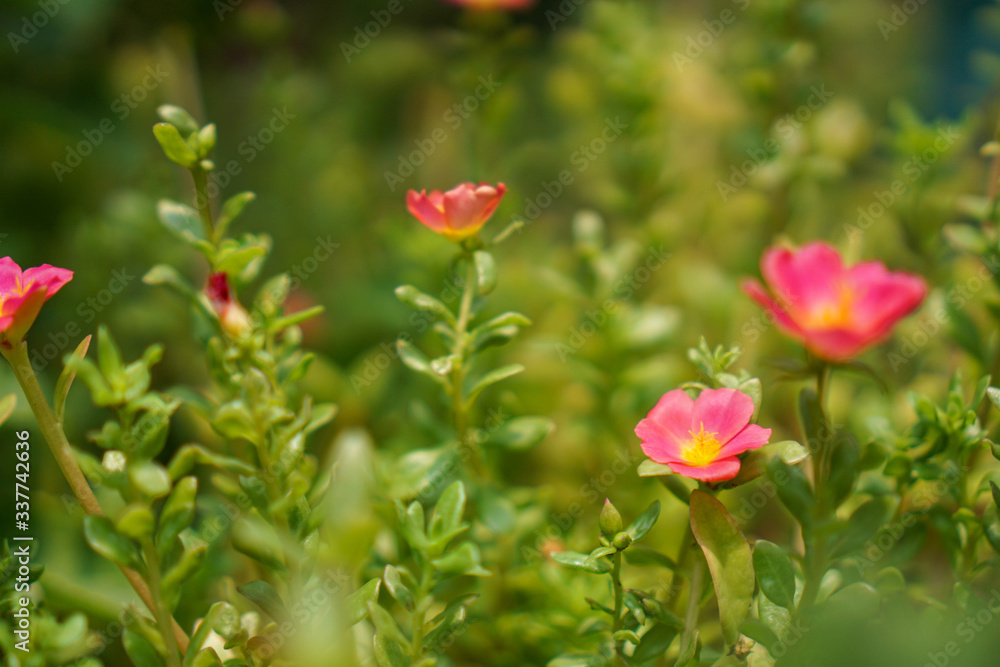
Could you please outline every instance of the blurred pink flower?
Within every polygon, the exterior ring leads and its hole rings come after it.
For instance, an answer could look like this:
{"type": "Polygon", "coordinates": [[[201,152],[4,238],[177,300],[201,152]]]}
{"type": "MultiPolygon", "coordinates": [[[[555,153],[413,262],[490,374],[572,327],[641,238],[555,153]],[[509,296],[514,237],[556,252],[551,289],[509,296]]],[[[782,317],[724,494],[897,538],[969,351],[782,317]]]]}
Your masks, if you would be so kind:
{"type": "Polygon", "coordinates": [[[464,183],[446,192],[434,190],[428,195],[425,190],[418,193],[412,190],[407,193],[407,205],[409,212],[427,227],[453,241],[460,241],[476,234],[494,212],[507,189],[503,183],[493,186],[483,183],[477,186],[471,183],[464,183]]]}
{"type": "Polygon", "coordinates": [[[683,389],[675,389],[665,394],[647,416],[635,428],[636,435],[640,437],[643,452],[655,462],[667,465],[674,472],[700,481],[713,482],[729,480],[736,476],[740,468],[739,454],[766,445],[773,431],[750,423],[754,410],[753,400],[746,394],[734,389],[704,389],[695,401],[683,389]]]}
{"type": "Polygon", "coordinates": [[[24,271],[9,257],[5,257],[0,260],[0,344],[7,348],[20,343],[34,322],[43,304],[73,278],[73,272],[46,264],[24,271]]]}
{"type": "Polygon", "coordinates": [[[838,252],[827,243],[813,242],[796,250],[780,247],[768,249],[761,258],[761,270],[769,290],[753,279],[744,281],[742,289],[772,314],[779,328],[791,337],[801,342],[814,354],[829,361],[843,361],[854,357],[887,337],[896,323],[919,306],[927,292],[926,282],[918,276],[901,272],[890,272],[881,262],[866,262],[845,268],[838,252]]]}
{"type": "Polygon", "coordinates": [[[534,0],[446,0],[450,3],[470,9],[477,10],[521,10],[529,8],[534,4],[534,0]]]}
{"type": "Polygon", "coordinates": [[[223,272],[210,274],[205,293],[218,317],[223,329],[228,333],[234,336],[238,336],[248,331],[252,325],[249,315],[245,309],[234,296],[230,287],[227,274],[223,272]]]}

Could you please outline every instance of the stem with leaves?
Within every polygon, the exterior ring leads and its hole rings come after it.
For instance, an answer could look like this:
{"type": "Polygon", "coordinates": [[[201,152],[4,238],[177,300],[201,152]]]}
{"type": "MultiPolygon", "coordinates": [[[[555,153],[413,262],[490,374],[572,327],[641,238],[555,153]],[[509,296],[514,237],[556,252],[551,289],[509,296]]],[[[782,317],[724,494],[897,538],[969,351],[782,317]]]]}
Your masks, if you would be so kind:
{"type": "MultiPolygon", "coordinates": [[[[0,352],[8,361],[40,426],[43,435],[64,476],[77,500],[88,515],[103,517],[104,513],[76,460],[61,423],[53,412],[36,377],[30,361],[26,341],[8,348],[0,346],[0,352]]],[[[121,564],[117,565],[148,609],[155,614],[161,605],[157,604],[155,595],[138,572],[121,564]]],[[[165,616],[157,615],[165,641],[186,652],[189,640],[186,634],[168,612],[165,616]]]]}

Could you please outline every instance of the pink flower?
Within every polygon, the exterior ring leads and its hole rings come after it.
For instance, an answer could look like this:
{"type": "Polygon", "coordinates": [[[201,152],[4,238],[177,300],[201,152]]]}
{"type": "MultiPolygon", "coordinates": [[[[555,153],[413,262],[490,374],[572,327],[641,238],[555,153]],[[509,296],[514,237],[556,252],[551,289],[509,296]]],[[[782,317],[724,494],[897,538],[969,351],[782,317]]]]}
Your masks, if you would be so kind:
{"type": "Polygon", "coordinates": [[[655,462],[667,465],[674,472],[700,481],[713,482],[729,480],[736,476],[740,468],[739,454],[766,445],[773,431],[750,423],[754,410],[753,400],[746,394],[734,389],[704,389],[696,400],[692,400],[683,389],[675,389],[665,394],[647,416],[635,428],[636,435],[640,437],[643,452],[655,462]]]}
{"type": "Polygon", "coordinates": [[[0,344],[7,348],[21,342],[34,322],[43,304],[73,278],[73,272],[46,264],[24,271],[9,257],[5,257],[0,260],[0,344]]]}
{"type": "Polygon", "coordinates": [[[252,325],[249,315],[242,305],[235,298],[230,287],[227,274],[222,272],[210,274],[205,293],[218,317],[223,329],[231,335],[237,336],[248,331],[252,325]]]}
{"type": "Polygon", "coordinates": [[[452,4],[458,5],[473,10],[523,10],[529,8],[534,4],[534,0],[447,0],[452,4]]]}
{"type": "Polygon", "coordinates": [[[419,193],[411,190],[407,193],[407,206],[410,213],[432,230],[453,241],[460,241],[476,234],[494,212],[507,189],[503,182],[494,187],[484,183],[477,186],[471,183],[464,183],[446,192],[433,191],[428,195],[424,190],[419,193]]]}
{"type": "Polygon", "coordinates": [[[896,323],[919,306],[927,292],[926,282],[918,276],[900,272],[890,272],[881,262],[866,262],[845,268],[838,252],[828,244],[815,241],[796,250],[778,247],[767,250],[761,258],[761,270],[770,292],[755,280],[744,281],[742,289],[772,313],[780,330],[802,343],[814,354],[829,361],[846,361],[887,337],[896,323]]]}

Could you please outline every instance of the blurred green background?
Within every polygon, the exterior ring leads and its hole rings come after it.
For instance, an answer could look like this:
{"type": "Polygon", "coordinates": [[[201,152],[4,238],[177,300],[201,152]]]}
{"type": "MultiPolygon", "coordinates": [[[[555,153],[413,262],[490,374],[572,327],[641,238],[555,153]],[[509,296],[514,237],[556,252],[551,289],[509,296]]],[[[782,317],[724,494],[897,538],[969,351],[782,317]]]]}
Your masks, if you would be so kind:
{"type": "MultiPolygon", "coordinates": [[[[740,277],[756,274],[760,252],[778,239],[826,239],[856,258],[873,258],[924,275],[937,287],[922,315],[907,321],[894,341],[865,356],[892,386],[888,395],[863,380],[837,379],[833,407],[864,440],[910,419],[904,387],[940,396],[954,367],[978,372],[976,361],[947,335],[935,335],[912,360],[904,348],[955,283],[964,285],[977,267],[946,248],[939,231],[982,194],[987,168],[977,152],[995,126],[1000,12],[996,2],[885,2],[874,0],[720,0],[712,2],[543,1],[524,14],[472,14],[435,0],[401,0],[402,11],[379,25],[389,3],[274,2],[261,0],[135,2],[5,0],[0,18],[0,251],[27,267],[46,262],[76,270],[76,278],[47,306],[31,334],[45,361],[59,359],[102,322],[109,325],[131,359],[153,341],[168,344],[155,381],[162,387],[205,380],[185,303],[139,279],[156,262],[174,263],[199,282],[205,269],[155,221],[157,199],[191,197],[187,176],[164,160],[150,130],[159,103],[179,104],[220,129],[215,162],[233,178],[219,184],[222,197],[253,189],[258,195],[237,229],[271,234],[275,249],[265,274],[299,271],[298,305],[325,304],[325,316],[305,328],[307,345],[321,355],[307,382],[318,401],[337,401],[342,413],[314,446],[322,458],[342,430],[356,426],[370,431],[378,449],[398,454],[425,444],[409,416],[410,400],[422,397],[439,410],[432,388],[390,356],[393,340],[406,331],[434,346],[392,288],[409,282],[433,294],[444,294],[452,247],[408,216],[403,199],[408,188],[445,189],[465,180],[505,182],[510,190],[488,231],[522,218],[528,228],[499,249],[500,283],[487,312],[520,309],[536,324],[501,357],[529,368],[490,399],[515,414],[551,415],[559,428],[538,450],[503,461],[509,484],[549,487],[554,517],[584,496],[582,488],[624,452],[639,453],[631,429],[662,393],[694,377],[684,352],[700,338],[747,348],[742,364],[765,380],[765,409],[760,419],[783,437],[798,437],[790,386],[757,362],[797,352],[760,319],[758,309],[738,291],[740,277]],[[877,217],[858,220],[899,179],[907,186],[877,217]],[[607,325],[586,328],[609,295],[620,300],[607,325]],[[651,274],[637,269],[657,252],[670,258],[651,274]],[[338,245],[327,261],[315,261],[317,248],[338,245]]],[[[54,519],[43,548],[51,568],[75,577],[97,566],[70,523],[54,519]]],[[[941,642],[931,634],[925,649],[901,623],[899,636],[876,631],[871,642],[888,641],[894,651],[870,664],[919,664],[941,642]]],[[[627,474],[608,491],[628,516],[663,494],[657,484],[627,474]]],[[[79,444],[100,420],[79,391],[71,405],[68,430],[79,444]]],[[[985,287],[953,319],[964,330],[987,321],[979,302],[996,296],[985,287]]],[[[44,512],[61,512],[55,464],[45,466],[44,512]]],[[[561,539],[592,534],[599,505],[589,504],[561,539]]],[[[780,509],[771,506],[757,518],[762,536],[784,530],[780,509]]],[[[171,440],[176,445],[198,437],[192,420],[182,416],[171,440]]],[[[540,664],[538,654],[511,649],[509,664],[540,664]]],[[[0,372],[0,395],[15,391],[12,375],[0,372]]],[[[985,636],[962,652],[975,665],[974,649],[990,643],[985,636]]],[[[684,520],[677,507],[667,510],[663,525],[684,520]]],[[[32,424],[22,404],[14,425],[32,424]]],[[[51,366],[40,374],[50,387],[57,375],[51,366]]]]}

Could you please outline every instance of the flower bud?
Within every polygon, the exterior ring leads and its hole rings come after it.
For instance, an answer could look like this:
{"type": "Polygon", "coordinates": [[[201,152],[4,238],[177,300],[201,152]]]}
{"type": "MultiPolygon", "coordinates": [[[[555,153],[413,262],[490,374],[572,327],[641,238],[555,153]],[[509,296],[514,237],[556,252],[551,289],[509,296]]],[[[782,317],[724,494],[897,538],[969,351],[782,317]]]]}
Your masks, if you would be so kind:
{"type": "Polygon", "coordinates": [[[621,550],[625,549],[631,544],[632,540],[631,536],[625,532],[619,532],[614,536],[613,540],[613,544],[616,549],[621,550]]]}
{"type": "Polygon", "coordinates": [[[623,522],[620,514],[608,498],[607,498],[600,516],[600,527],[603,534],[607,536],[613,536],[623,530],[623,522]]]}

